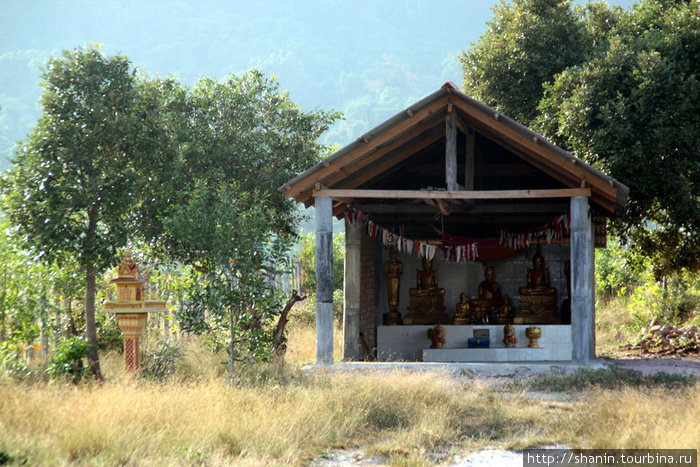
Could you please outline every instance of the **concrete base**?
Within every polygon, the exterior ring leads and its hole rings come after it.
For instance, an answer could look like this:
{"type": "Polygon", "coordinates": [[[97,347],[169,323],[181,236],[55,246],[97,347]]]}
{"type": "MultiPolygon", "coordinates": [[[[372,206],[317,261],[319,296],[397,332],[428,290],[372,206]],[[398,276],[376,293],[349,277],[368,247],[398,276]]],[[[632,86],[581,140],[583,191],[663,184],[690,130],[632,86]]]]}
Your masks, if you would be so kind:
{"type": "MultiPolygon", "coordinates": [[[[444,325],[446,342],[442,352],[445,356],[441,357],[433,352],[428,353],[429,361],[465,361],[505,362],[510,361],[568,361],[572,359],[571,340],[571,325],[537,325],[543,332],[538,341],[540,349],[527,349],[529,341],[524,332],[529,325],[514,325],[517,342],[516,348],[505,349],[503,343],[503,325],[444,325]],[[489,330],[490,349],[467,349],[467,339],[473,337],[474,329],[485,329],[489,330]]],[[[414,325],[410,326],[378,326],[378,361],[424,361],[424,350],[430,348],[431,342],[427,335],[427,330],[433,327],[428,325],[414,325]]]]}
{"type": "Polygon", "coordinates": [[[557,357],[551,349],[539,348],[502,348],[485,349],[475,348],[445,349],[423,349],[423,362],[510,362],[533,361],[543,361],[570,360],[570,354],[568,358],[551,358],[557,357]]]}

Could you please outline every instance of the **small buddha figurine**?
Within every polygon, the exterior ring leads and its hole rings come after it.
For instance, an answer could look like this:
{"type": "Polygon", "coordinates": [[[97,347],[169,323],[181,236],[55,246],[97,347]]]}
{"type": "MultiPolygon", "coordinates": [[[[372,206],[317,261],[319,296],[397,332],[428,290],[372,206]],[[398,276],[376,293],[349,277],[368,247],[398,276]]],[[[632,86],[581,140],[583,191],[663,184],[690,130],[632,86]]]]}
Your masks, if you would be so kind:
{"type": "Polygon", "coordinates": [[[460,300],[456,307],[453,324],[456,325],[467,325],[471,323],[470,308],[467,298],[467,293],[460,293],[460,300]]]}
{"type": "Polygon", "coordinates": [[[431,259],[423,258],[422,265],[422,269],[417,271],[417,287],[409,289],[409,302],[408,313],[404,319],[404,324],[448,324],[452,321],[445,312],[446,307],[444,305],[445,288],[438,288],[438,271],[433,268],[431,259]]]}
{"type": "Polygon", "coordinates": [[[389,312],[386,317],[384,323],[386,325],[392,325],[401,324],[401,316],[398,311],[399,305],[399,301],[400,279],[403,272],[403,267],[402,263],[398,261],[396,248],[391,247],[389,251],[389,260],[384,265],[384,270],[387,292],[387,296],[389,307],[389,312]]]}
{"type": "Polygon", "coordinates": [[[527,281],[528,285],[519,289],[521,295],[551,295],[555,293],[555,289],[550,286],[550,279],[549,270],[544,265],[544,259],[538,251],[533,258],[533,269],[528,268],[527,277],[527,281]]]}
{"type": "Polygon", "coordinates": [[[506,322],[511,323],[513,318],[513,308],[510,299],[508,295],[504,295],[502,299],[501,310],[501,319],[506,322]]]}

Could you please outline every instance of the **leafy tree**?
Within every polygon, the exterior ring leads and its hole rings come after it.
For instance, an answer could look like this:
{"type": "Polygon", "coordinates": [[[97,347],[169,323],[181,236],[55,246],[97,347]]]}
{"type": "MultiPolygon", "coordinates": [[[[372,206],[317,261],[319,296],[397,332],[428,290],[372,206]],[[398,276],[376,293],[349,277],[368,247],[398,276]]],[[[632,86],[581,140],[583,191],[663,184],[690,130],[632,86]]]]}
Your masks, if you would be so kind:
{"type": "Polygon", "coordinates": [[[171,135],[177,143],[176,158],[146,163],[151,181],[144,189],[145,199],[139,210],[139,226],[144,238],[151,239],[155,251],[163,257],[192,266],[197,275],[188,281],[195,286],[178,315],[183,326],[192,331],[204,331],[216,328],[230,330],[229,346],[232,372],[239,352],[238,345],[244,339],[253,355],[266,346],[265,325],[283,306],[271,280],[279,258],[292,240],[299,216],[297,208],[277,190],[279,186],[318,161],[325,148],[317,143],[318,136],[338,117],[335,113],[316,111],[304,113],[275,82],[256,70],[238,77],[232,76],[223,82],[212,79],[202,79],[175,105],[186,115],[182,120],[176,113],[171,117],[179,129],[171,135]]]}
{"type": "Polygon", "coordinates": [[[197,332],[216,330],[227,330],[231,333],[228,341],[231,375],[235,372],[235,361],[239,358],[240,343],[245,341],[250,354],[256,355],[265,350],[270,335],[265,336],[265,326],[282,309],[282,300],[271,279],[275,271],[275,256],[279,251],[273,231],[274,217],[272,209],[266,206],[266,200],[260,194],[242,192],[235,183],[217,186],[202,182],[198,184],[187,204],[176,207],[166,223],[166,228],[179,242],[180,255],[198,263],[199,276],[193,281],[196,285],[191,301],[179,315],[186,330],[197,332]]]}
{"type": "MultiPolygon", "coordinates": [[[[144,178],[151,177],[151,182],[144,187],[145,201],[141,207],[141,230],[145,238],[154,240],[153,246],[165,256],[177,257],[189,265],[197,261],[197,253],[181,249],[178,238],[171,235],[164,223],[178,207],[187,205],[204,180],[214,189],[234,181],[241,192],[263,192],[273,223],[271,227],[280,235],[293,235],[299,216],[295,205],[277,190],[281,185],[316,163],[327,149],[316,141],[337,117],[337,113],[320,111],[302,112],[275,80],[265,77],[260,71],[250,71],[238,77],[233,75],[223,82],[209,78],[202,79],[190,90],[185,90],[180,100],[170,99],[165,106],[171,110],[168,119],[172,121],[170,142],[177,142],[176,154],[161,161],[151,159],[143,166],[144,178]]],[[[173,94],[165,91],[164,96],[173,94]]]]}
{"type": "Polygon", "coordinates": [[[97,348],[97,336],[95,322],[95,277],[113,262],[118,249],[124,246],[128,234],[130,210],[135,206],[139,183],[138,173],[135,169],[151,147],[148,143],[149,132],[140,113],[143,109],[139,100],[139,83],[128,59],[122,56],[105,56],[95,47],[64,51],[60,58],[51,58],[42,76],[44,88],[41,100],[43,112],[37,125],[18,151],[12,168],[3,180],[2,190],[6,198],[9,218],[17,225],[25,245],[45,261],[66,264],[76,262],[81,265],[85,278],[85,313],[87,337],[91,344],[89,359],[90,368],[97,377],[101,377],[97,348]]]}
{"type": "MultiPolygon", "coordinates": [[[[302,285],[307,292],[315,294],[316,284],[316,276],[315,259],[316,243],[314,234],[308,234],[302,237],[301,251],[299,255],[303,276],[302,285]]],[[[332,264],[334,284],[333,285],[334,290],[342,290],[343,288],[345,240],[344,234],[333,234],[332,249],[333,260],[332,264]]]]}
{"type": "Polygon", "coordinates": [[[697,3],[690,0],[644,0],[626,12],[599,2],[572,11],[568,2],[553,0],[516,0],[511,4],[502,3],[497,7],[489,29],[471,50],[462,55],[466,89],[477,97],[546,135],[558,144],[629,186],[631,191],[626,215],[615,222],[615,231],[639,252],[653,259],[659,274],[683,268],[700,269],[700,166],[697,155],[700,144],[700,89],[697,72],[700,67],[700,18],[697,3]]]}
{"type": "Polygon", "coordinates": [[[0,213],[0,280],[0,341],[11,341],[23,345],[33,343],[39,336],[43,338],[41,344],[45,352],[48,350],[49,338],[57,331],[50,318],[57,318],[56,322],[60,322],[60,311],[56,306],[57,291],[55,285],[60,272],[56,264],[45,264],[35,259],[34,255],[20,247],[13,229],[5,215],[0,213]]]}
{"type": "Polygon", "coordinates": [[[499,110],[523,124],[527,125],[536,115],[536,107],[543,94],[543,84],[568,67],[583,62],[587,55],[587,51],[592,45],[587,36],[583,22],[573,11],[569,0],[514,0],[512,4],[503,0],[493,8],[494,17],[489,23],[489,28],[469,50],[461,54],[460,58],[465,76],[463,87],[466,93],[499,110]]]}
{"type": "Polygon", "coordinates": [[[667,273],[685,267],[695,270],[700,269],[700,136],[700,75],[700,17],[697,2],[672,0],[649,0],[638,3],[612,30],[607,53],[598,59],[565,71],[548,85],[538,122],[546,134],[630,187],[630,199],[625,217],[617,225],[619,233],[631,240],[636,249],[653,259],[658,273],[667,273]]]}

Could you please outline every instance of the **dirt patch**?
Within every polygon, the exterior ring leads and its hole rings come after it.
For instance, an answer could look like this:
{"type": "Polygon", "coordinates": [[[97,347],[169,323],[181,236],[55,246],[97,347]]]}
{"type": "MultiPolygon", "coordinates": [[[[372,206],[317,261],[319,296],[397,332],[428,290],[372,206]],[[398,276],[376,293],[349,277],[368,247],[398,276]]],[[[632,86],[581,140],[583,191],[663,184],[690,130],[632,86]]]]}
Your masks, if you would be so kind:
{"type": "Polygon", "coordinates": [[[678,374],[700,378],[700,356],[690,356],[682,358],[674,357],[646,357],[630,355],[610,360],[610,363],[624,369],[630,369],[641,372],[645,376],[652,375],[658,373],[678,374]]]}

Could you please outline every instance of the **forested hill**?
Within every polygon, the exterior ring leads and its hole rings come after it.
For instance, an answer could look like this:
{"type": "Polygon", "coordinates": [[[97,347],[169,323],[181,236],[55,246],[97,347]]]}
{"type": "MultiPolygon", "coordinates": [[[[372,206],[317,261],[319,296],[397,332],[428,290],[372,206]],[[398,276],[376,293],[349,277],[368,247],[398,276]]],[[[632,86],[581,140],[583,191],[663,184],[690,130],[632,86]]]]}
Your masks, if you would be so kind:
{"type": "MultiPolygon", "coordinates": [[[[416,100],[439,88],[444,81],[462,82],[457,55],[484,31],[495,0],[444,0],[439,2],[411,0],[346,0],[264,1],[218,0],[199,1],[85,0],[17,0],[0,3],[0,169],[5,169],[14,144],[26,135],[39,116],[39,74],[48,57],[91,42],[101,43],[107,54],[121,52],[144,71],[162,76],[172,75],[191,85],[201,76],[223,77],[253,68],[277,75],[282,87],[290,90],[291,97],[305,109],[341,110],[347,117],[324,136],[325,142],[344,144],[416,100]]],[[[619,0],[612,3],[628,7],[632,0],[619,0]]]]}

